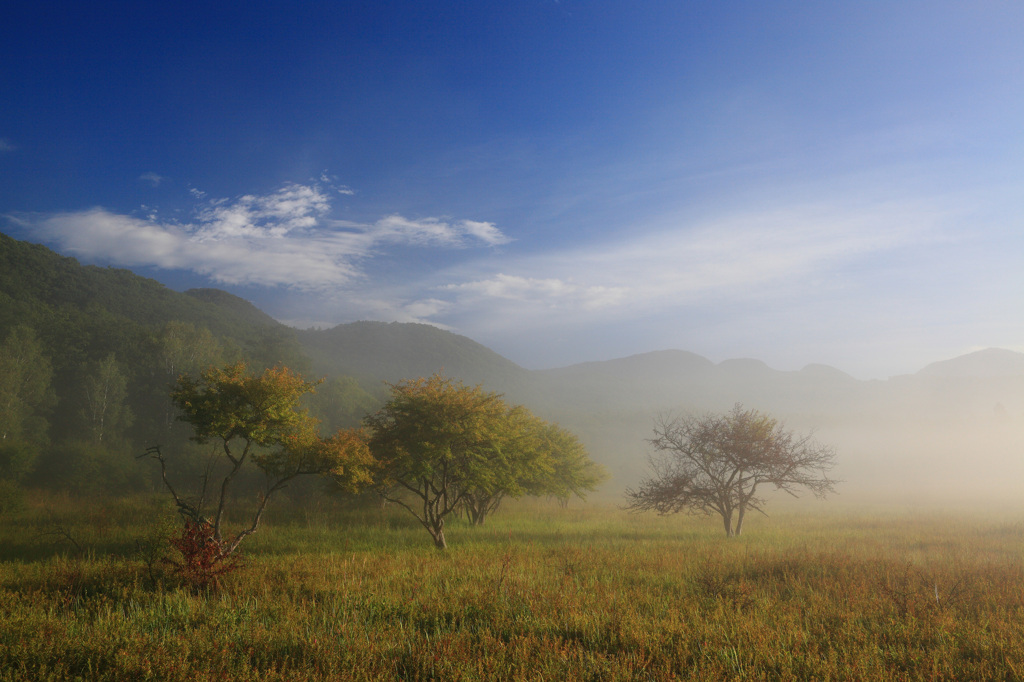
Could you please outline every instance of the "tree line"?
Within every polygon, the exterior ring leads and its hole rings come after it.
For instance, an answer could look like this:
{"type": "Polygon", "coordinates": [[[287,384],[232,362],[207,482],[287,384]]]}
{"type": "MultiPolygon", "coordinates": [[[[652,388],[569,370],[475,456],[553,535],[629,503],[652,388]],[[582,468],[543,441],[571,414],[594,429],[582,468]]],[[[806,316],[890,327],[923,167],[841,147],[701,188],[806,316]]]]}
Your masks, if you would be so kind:
{"type": "MultiPolygon", "coordinates": [[[[296,348],[287,348],[268,334],[218,337],[205,327],[179,320],[146,326],[122,319],[77,318],[51,310],[36,316],[34,325],[23,323],[0,329],[0,509],[18,503],[25,485],[82,494],[120,494],[151,489],[160,484],[148,467],[137,464],[132,455],[157,442],[183,453],[191,471],[202,471],[206,453],[189,439],[191,432],[176,420],[178,411],[168,393],[180,374],[197,374],[204,368],[244,361],[257,368],[274,365],[269,359],[282,356],[302,368],[309,363],[296,348]]],[[[334,377],[320,384],[318,392],[305,398],[307,408],[334,429],[355,424],[381,401],[349,377],[334,377]]]]}
{"type": "Polygon", "coordinates": [[[298,476],[321,475],[345,493],[371,491],[412,514],[428,532],[437,548],[446,549],[445,524],[451,517],[462,512],[477,526],[508,497],[552,495],[564,500],[593,491],[605,476],[573,434],[530,413],[525,407],[510,405],[498,394],[438,375],[390,384],[388,400],[358,426],[322,433],[321,422],[302,406],[302,396],[315,392],[318,385],[281,366],[251,373],[243,362],[205,369],[198,376],[180,375],[169,396],[179,412],[178,419],[191,427],[193,442],[212,446],[216,457],[199,478],[179,468],[180,457],[155,444],[142,455],[158,462],[161,481],[185,523],[172,542],[182,556],[171,563],[194,582],[207,585],[235,566],[236,552],[243,541],[258,530],[269,501],[298,476]],[[248,521],[228,531],[228,508],[240,502],[231,492],[237,476],[246,466],[260,471],[264,489],[247,511],[248,521]]]}
{"type": "MultiPolygon", "coordinates": [[[[269,500],[299,475],[321,475],[345,492],[371,491],[417,518],[438,549],[446,549],[445,522],[460,511],[478,526],[508,497],[552,495],[564,500],[594,490],[606,474],[590,458],[575,435],[532,414],[526,407],[506,404],[501,395],[438,375],[390,384],[387,402],[356,426],[324,434],[319,421],[300,406],[302,396],[315,391],[318,385],[281,366],[251,374],[242,363],[210,368],[195,377],[182,374],[170,396],[197,443],[214,445],[221,467],[208,467],[199,485],[187,492],[172,472],[174,461],[157,445],[145,453],[159,463],[161,479],[186,524],[175,545],[183,556],[178,566],[200,582],[208,582],[233,565],[236,550],[245,538],[256,532],[269,500]],[[264,488],[244,525],[230,533],[224,524],[233,480],[249,462],[264,475],[264,488]]],[[[764,513],[763,489],[769,485],[793,495],[801,487],[821,496],[834,491],[835,482],[824,473],[834,464],[834,451],[806,436],[794,435],[773,418],[737,405],[726,415],[659,417],[655,423],[651,463],[654,475],[626,494],[634,511],[718,513],[728,536],[739,535],[748,509],[764,513]]]]}

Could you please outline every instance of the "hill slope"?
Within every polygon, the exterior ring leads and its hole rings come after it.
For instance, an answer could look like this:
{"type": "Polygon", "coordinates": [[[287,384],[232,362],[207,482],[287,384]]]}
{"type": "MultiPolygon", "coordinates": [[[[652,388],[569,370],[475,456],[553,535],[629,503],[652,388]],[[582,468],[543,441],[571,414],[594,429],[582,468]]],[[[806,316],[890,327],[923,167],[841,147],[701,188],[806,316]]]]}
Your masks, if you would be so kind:
{"type": "Polygon", "coordinates": [[[526,381],[527,371],[471,339],[424,324],[371,322],[363,321],[340,325],[326,330],[307,330],[298,332],[298,339],[313,361],[315,371],[320,374],[353,376],[368,386],[442,373],[471,384],[482,383],[488,387],[504,390],[526,381]]]}
{"type": "Polygon", "coordinates": [[[138,338],[173,320],[209,330],[215,338],[226,340],[259,365],[282,363],[319,375],[357,377],[369,386],[442,372],[470,383],[516,385],[527,372],[513,363],[472,340],[428,325],[372,322],[356,322],[325,330],[295,330],[278,322],[248,301],[222,290],[207,288],[176,292],[158,282],[121,269],[81,265],[76,259],[62,256],[41,245],[20,241],[0,233],[0,340],[17,324],[27,324],[48,338],[53,355],[68,356],[68,344],[77,338],[89,348],[69,356],[96,359],[107,352],[120,352],[116,339],[129,335],[138,338]]]}
{"type": "Polygon", "coordinates": [[[87,324],[86,318],[107,320],[108,325],[160,326],[172,320],[190,323],[210,330],[215,336],[231,339],[244,348],[254,345],[259,337],[271,332],[283,337],[292,335],[288,329],[243,300],[218,290],[194,290],[184,294],[170,289],[158,282],[135,274],[128,270],[81,265],[76,259],[59,255],[42,246],[16,240],[0,233],[0,332],[18,324],[37,325],[54,318],[65,318],[87,324]]]}

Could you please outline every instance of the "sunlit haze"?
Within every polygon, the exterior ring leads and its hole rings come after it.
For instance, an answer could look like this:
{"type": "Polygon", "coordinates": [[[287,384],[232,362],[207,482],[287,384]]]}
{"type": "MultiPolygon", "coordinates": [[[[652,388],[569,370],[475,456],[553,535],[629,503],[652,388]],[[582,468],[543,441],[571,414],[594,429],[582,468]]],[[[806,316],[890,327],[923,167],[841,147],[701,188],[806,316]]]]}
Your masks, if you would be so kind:
{"type": "Polygon", "coordinates": [[[0,38],[0,230],[90,263],[128,268],[179,289],[214,286],[242,296],[283,322],[305,328],[365,319],[428,323],[468,336],[527,368],[544,368],[673,348],[712,358],[754,357],[780,370],[825,363],[863,379],[915,372],[929,363],[991,346],[1024,351],[1024,3],[721,3],[541,1],[458,3],[387,2],[202,5],[158,2],[46,5],[18,0],[4,9],[0,38]]]}

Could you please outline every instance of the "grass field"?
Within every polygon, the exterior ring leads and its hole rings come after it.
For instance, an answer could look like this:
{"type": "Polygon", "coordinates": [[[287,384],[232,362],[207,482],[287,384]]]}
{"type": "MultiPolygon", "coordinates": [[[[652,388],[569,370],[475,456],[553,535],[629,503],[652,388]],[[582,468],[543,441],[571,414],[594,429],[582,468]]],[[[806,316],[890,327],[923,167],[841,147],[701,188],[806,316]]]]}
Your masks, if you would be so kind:
{"type": "Polygon", "coordinates": [[[323,503],[311,509],[278,509],[245,549],[246,566],[212,594],[181,587],[146,550],[166,532],[169,516],[163,500],[132,499],[105,503],[36,497],[23,512],[3,518],[0,543],[0,680],[93,679],[127,680],[486,679],[1014,680],[1024,678],[1024,513],[987,516],[961,511],[810,504],[778,509],[770,519],[751,518],[742,538],[726,539],[715,519],[631,515],[610,504],[564,509],[540,500],[503,509],[482,528],[452,523],[447,553],[433,549],[428,534],[397,510],[343,512],[323,503]]]}

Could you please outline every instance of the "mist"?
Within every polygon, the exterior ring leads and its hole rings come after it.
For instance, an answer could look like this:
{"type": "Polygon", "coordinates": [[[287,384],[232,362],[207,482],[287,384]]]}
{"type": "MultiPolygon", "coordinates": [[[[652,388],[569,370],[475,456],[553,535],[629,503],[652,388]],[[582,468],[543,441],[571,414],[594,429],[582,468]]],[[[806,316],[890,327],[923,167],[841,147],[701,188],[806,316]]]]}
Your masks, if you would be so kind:
{"type": "Polygon", "coordinates": [[[609,494],[634,484],[645,475],[653,419],[658,414],[726,412],[737,402],[775,417],[793,431],[813,434],[816,440],[836,449],[836,467],[829,474],[842,482],[836,487],[843,502],[961,502],[981,505],[1018,498],[1024,467],[1024,354],[994,348],[922,367],[918,373],[862,382],[832,367],[811,365],[797,372],[777,371],[754,359],[730,360],[715,364],[700,356],[679,351],[656,352],[603,363],[590,363],[536,373],[537,384],[521,396],[546,414],[580,433],[597,459],[613,473],[609,494]]]}

